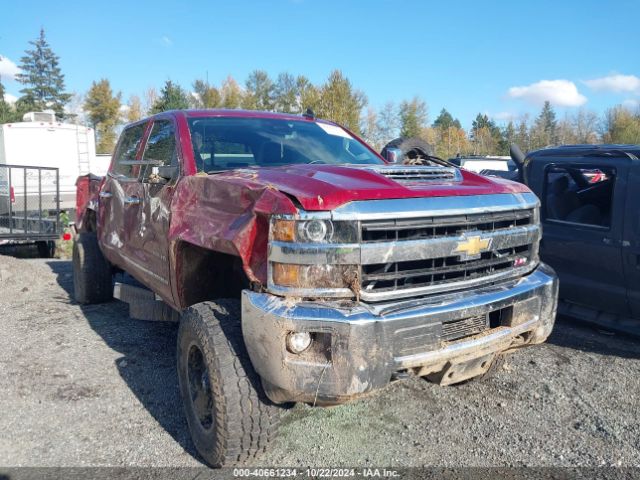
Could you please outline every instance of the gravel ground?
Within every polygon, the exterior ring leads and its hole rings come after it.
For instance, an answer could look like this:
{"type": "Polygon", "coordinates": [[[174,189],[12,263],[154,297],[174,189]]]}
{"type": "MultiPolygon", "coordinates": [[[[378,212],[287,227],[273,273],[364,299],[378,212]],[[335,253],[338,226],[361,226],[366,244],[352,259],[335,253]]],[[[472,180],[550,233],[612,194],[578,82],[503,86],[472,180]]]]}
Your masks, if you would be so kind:
{"type": "MultiPolygon", "coordinates": [[[[347,405],[325,409],[298,405],[286,415],[279,439],[253,464],[276,466],[338,466],[342,465],[427,466],[640,466],[640,343],[560,320],[547,344],[514,353],[495,377],[454,387],[441,387],[416,379],[397,383],[369,397],[347,405]]],[[[0,255],[0,316],[3,328],[0,349],[0,466],[201,466],[190,439],[178,395],[175,361],[176,326],[129,319],[126,305],[116,301],[104,305],[81,307],[69,299],[72,286],[71,263],[63,260],[18,259],[0,255]]]]}

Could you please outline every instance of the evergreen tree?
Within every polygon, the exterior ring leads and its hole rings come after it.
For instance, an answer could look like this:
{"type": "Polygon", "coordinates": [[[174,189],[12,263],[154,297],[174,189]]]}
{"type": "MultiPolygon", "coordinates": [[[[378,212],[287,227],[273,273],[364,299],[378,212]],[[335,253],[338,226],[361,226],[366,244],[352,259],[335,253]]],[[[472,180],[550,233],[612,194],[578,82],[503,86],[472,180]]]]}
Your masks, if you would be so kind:
{"type": "Polygon", "coordinates": [[[84,108],[87,112],[88,117],[96,132],[97,138],[96,149],[97,153],[108,153],[112,151],[116,140],[115,128],[119,121],[120,117],[121,93],[113,94],[109,81],[105,78],[97,82],[94,81],[86,96],[84,108]]]}
{"type": "Polygon", "coordinates": [[[61,72],[59,65],[59,57],[54,53],[46,40],[44,30],[41,29],[39,39],[29,42],[34,48],[25,52],[25,56],[21,57],[20,73],[16,75],[16,80],[26,86],[20,91],[23,95],[20,107],[37,110],[53,109],[58,117],[64,117],[64,108],[72,96],[65,92],[64,76],[61,72]]]}
{"type": "Polygon", "coordinates": [[[475,120],[472,123],[471,137],[474,147],[474,153],[484,155],[493,154],[498,153],[502,139],[500,130],[493,120],[492,120],[485,114],[478,113],[475,120]]]}
{"type": "Polygon", "coordinates": [[[444,108],[443,108],[438,116],[434,122],[432,126],[435,127],[439,127],[445,130],[451,128],[451,127],[459,129],[461,128],[461,124],[458,119],[454,119],[450,113],[444,108]]]}
{"type": "Polygon", "coordinates": [[[266,72],[262,70],[254,70],[249,76],[245,84],[246,89],[242,104],[243,108],[253,110],[269,111],[273,110],[274,85],[266,72]]]}
{"type": "Polygon", "coordinates": [[[151,109],[152,114],[170,110],[188,109],[190,105],[188,94],[184,90],[184,89],[170,80],[167,80],[161,91],[159,98],[156,100],[151,109]]]}
{"type": "Polygon", "coordinates": [[[400,127],[400,135],[403,137],[417,137],[421,135],[428,121],[428,108],[426,103],[416,95],[411,101],[403,101],[400,105],[399,111],[400,127]]]}
{"type": "Polygon", "coordinates": [[[555,113],[549,101],[545,101],[544,105],[540,114],[536,119],[533,126],[533,140],[534,148],[538,148],[559,143],[558,142],[557,122],[555,113]]]}

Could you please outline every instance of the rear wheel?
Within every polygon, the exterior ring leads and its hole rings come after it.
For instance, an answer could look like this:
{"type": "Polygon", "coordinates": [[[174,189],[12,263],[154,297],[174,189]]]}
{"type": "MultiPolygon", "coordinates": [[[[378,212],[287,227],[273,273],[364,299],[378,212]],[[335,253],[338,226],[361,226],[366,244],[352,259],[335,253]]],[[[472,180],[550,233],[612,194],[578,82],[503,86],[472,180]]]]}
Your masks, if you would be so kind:
{"type": "Polygon", "coordinates": [[[244,344],[241,329],[239,300],[223,299],[216,302],[205,302],[194,305],[184,311],[178,332],[177,365],[181,396],[191,435],[198,451],[209,464],[216,467],[238,464],[262,451],[274,436],[279,421],[280,409],[269,401],[263,392],[259,377],[253,369],[244,344]]]}
{"type": "Polygon", "coordinates": [[[113,282],[111,266],[103,255],[99,247],[96,234],[85,232],[77,235],[73,247],[73,261],[74,295],[76,302],[83,304],[90,304],[108,302],[113,298],[113,282]]]}

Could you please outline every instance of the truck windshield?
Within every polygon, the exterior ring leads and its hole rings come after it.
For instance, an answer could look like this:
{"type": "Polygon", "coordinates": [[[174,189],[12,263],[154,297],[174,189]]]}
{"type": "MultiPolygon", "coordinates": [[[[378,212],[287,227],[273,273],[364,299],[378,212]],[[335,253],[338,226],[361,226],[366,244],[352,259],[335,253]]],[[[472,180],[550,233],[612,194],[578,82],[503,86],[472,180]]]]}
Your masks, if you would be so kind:
{"type": "Polygon", "coordinates": [[[306,120],[295,120],[260,118],[244,118],[222,117],[196,118],[188,119],[195,161],[198,171],[208,173],[253,166],[280,166],[294,164],[383,164],[384,162],[365,146],[340,127],[330,124],[306,120]]]}

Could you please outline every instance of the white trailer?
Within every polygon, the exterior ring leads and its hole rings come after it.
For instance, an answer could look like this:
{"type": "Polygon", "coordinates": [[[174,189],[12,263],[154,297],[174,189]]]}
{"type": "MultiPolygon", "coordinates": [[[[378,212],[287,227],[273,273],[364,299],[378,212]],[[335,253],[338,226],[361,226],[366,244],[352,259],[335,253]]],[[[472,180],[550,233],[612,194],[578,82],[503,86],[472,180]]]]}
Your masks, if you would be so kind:
{"type": "MultiPolygon", "coordinates": [[[[76,180],[81,175],[92,173],[98,175],[104,175],[108,168],[110,156],[96,156],[94,132],[92,128],[57,121],[54,114],[47,112],[33,112],[25,114],[22,122],[11,123],[0,125],[0,165],[7,165],[37,167],[53,167],[58,169],[59,204],[61,210],[69,211],[75,209],[76,180]]],[[[38,179],[27,169],[26,186],[24,176],[18,175],[11,179],[15,197],[14,202],[26,201],[31,204],[35,201],[28,198],[20,199],[20,192],[27,191],[27,196],[38,193],[38,179]]],[[[46,196],[54,192],[45,190],[41,194],[46,196]]],[[[39,176],[53,171],[42,171],[39,176]]],[[[50,181],[45,181],[45,185],[51,185],[50,181]]]]}

